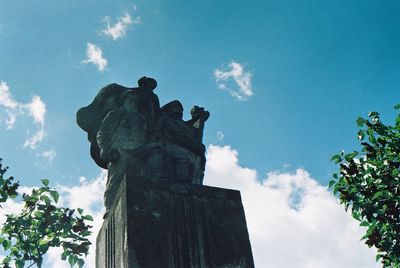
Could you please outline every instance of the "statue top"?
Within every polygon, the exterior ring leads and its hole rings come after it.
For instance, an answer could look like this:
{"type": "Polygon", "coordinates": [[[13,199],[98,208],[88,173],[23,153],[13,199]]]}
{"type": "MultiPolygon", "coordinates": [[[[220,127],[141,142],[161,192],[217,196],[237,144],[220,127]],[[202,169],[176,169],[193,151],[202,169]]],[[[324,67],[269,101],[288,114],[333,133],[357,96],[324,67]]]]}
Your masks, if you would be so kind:
{"type": "Polygon", "coordinates": [[[106,194],[106,207],[112,191],[114,191],[128,168],[135,171],[140,176],[186,181],[191,183],[202,184],[205,165],[205,148],[202,142],[204,124],[211,114],[202,107],[194,106],[191,111],[192,118],[187,121],[183,121],[183,105],[177,100],[172,101],[160,107],[158,96],[154,93],[157,83],[155,79],[148,77],[143,77],[138,80],[138,87],[130,88],[115,84],[111,84],[102,88],[91,103],[77,112],[77,124],[87,133],[90,144],[90,153],[97,165],[108,170],[108,178],[106,194]]]}

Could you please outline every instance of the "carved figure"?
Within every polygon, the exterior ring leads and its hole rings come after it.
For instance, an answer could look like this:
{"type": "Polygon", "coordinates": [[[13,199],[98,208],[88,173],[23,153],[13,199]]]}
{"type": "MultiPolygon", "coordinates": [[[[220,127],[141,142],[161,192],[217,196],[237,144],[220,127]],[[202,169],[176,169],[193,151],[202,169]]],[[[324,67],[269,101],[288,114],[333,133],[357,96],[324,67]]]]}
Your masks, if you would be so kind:
{"type": "Polygon", "coordinates": [[[129,88],[116,84],[109,85],[101,89],[91,104],[80,109],[77,114],[77,124],[88,133],[88,139],[91,144],[90,151],[92,157],[99,166],[108,170],[108,175],[105,193],[105,205],[108,210],[114,199],[119,186],[128,168],[134,171],[137,175],[162,179],[174,179],[198,184],[202,184],[205,162],[205,148],[202,142],[204,123],[209,118],[209,113],[200,107],[196,106],[191,110],[192,119],[186,122],[182,120],[183,112],[183,105],[176,100],[169,103],[160,108],[158,97],[153,92],[157,85],[156,79],[143,77],[138,82],[139,87],[129,88]]]}
{"type": "Polygon", "coordinates": [[[161,107],[163,114],[160,124],[162,133],[165,139],[167,154],[169,157],[170,164],[172,167],[174,178],[178,180],[201,184],[204,176],[204,167],[203,167],[205,148],[198,136],[197,129],[193,127],[192,121],[185,122],[182,120],[183,114],[183,106],[179,101],[175,100],[161,107]]]}

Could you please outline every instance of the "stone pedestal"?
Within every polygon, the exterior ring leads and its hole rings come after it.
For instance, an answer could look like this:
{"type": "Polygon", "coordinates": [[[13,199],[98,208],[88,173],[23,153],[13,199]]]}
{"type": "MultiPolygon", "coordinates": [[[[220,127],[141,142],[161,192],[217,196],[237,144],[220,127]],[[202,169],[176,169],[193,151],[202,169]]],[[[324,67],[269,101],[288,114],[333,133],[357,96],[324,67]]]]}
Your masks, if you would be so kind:
{"type": "Polygon", "coordinates": [[[244,212],[239,191],[191,184],[166,180],[157,180],[127,174],[121,185],[115,201],[97,237],[96,250],[96,268],[173,268],[178,267],[182,268],[197,267],[201,268],[216,267],[254,267],[250,243],[246,225],[244,212]]]}

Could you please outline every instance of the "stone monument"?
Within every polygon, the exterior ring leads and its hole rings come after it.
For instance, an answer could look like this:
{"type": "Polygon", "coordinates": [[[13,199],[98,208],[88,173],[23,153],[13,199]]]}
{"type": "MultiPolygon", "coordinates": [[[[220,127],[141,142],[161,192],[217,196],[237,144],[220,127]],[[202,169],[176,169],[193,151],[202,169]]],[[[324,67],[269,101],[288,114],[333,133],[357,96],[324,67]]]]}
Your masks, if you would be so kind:
{"type": "Polygon", "coordinates": [[[88,135],[91,156],[97,165],[108,170],[106,189],[104,195],[104,202],[106,209],[103,225],[97,237],[96,250],[96,268],[199,267],[254,267],[243,207],[239,191],[203,186],[203,181],[205,166],[205,147],[202,142],[204,124],[211,114],[202,107],[194,106],[191,111],[191,120],[183,121],[183,105],[177,100],[172,101],[161,107],[157,95],[153,92],[157,86],[156,79],[143,77],[138,80],[138,87],[128,88],[114,83],[102,88],[91,103],[77,112],[77,123],[88,135]]]}

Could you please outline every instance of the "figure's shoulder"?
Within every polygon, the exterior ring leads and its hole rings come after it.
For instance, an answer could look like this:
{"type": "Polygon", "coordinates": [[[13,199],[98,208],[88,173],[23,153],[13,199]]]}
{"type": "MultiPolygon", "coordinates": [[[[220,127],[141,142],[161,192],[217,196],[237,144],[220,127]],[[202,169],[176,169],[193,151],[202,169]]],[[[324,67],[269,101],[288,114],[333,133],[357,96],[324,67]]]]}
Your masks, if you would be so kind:
{"type": "Polygon", "coordinates": [[[112,83],[103,87],[99,92],[100,96],[103,92],[103,94],[107,92],[114,91],[123,92],[121,91],[131,90],[135,90],[139,88],[135,87],[132,88],[128,87],[115,83],[112,83]]]}

